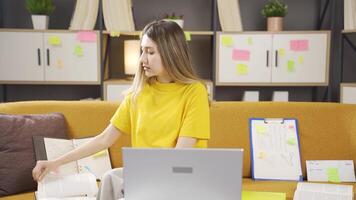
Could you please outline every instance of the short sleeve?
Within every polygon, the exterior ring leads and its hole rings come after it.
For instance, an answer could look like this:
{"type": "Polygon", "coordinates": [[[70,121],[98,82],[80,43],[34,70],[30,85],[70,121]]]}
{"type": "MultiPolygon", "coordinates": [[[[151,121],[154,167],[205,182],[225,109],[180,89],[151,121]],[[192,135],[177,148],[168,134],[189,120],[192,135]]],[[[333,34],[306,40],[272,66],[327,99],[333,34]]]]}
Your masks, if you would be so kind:
{"type": "Polygon", "coordinates": [[[131,95],[126,95],[126,96],[113,116],[110,121],[115,127],[124,133],[129,134],[131,133],[131,122],[130,111],[131,99],[131,95]]]}
{"type": "Polygon", "coordinates": [[[193,89],[189,95],[183,120],[183,123],[180,131],[179,136],[191,137],[199,139],[210,139],[210,121],[209,104],[207,90],[203,85],[199,83],[193,89]]]}

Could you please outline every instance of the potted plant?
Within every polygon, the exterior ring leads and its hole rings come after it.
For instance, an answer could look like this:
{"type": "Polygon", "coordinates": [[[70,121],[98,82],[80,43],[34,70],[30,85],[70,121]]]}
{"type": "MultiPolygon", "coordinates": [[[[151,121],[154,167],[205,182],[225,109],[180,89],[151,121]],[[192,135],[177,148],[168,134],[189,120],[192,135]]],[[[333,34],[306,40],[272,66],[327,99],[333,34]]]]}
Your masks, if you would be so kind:
{"type": "Polygon", "coordinates": [[[287,5],[284,4],[282,0],[270,0],[264,7],[261,12],[263,16],[267,18],[267,30],[270,31],[282,31],[283,29],[283,18],[287,13],[287,9],[288,9],[287,5]]]}
{"type": "Polygon", "coordinates": [[[163,20],[167,21],[171,21],[176,22],[182,29],[184,24],[183,15],[177,16],[173,11],[172,15],[168,15],[168,14],[165,16],[163,20]]]}
{"type": "Polygon", "coordinates": [[[54,10],[55,8],[52,2],[52,0],[26,0],[26,6],[27,10],[31,13],[32,22],[33,22],[34,29],[46,29],[48,28],[49,16],[54,10]]]}

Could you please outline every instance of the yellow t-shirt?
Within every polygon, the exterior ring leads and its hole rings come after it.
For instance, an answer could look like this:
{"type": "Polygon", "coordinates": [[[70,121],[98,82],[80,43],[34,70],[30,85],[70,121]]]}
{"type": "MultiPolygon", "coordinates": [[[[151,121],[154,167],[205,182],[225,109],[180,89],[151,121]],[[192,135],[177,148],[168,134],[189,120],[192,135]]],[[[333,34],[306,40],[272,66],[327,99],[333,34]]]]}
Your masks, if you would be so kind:
{"type": "Polygon", "coordinates": [[[131,134],[132,147],[175,147],[178,137],[183,136],[197,138],[198,140],[196,147],[207,147],[207,141],[210,137],[210,121],[208,97],[206,89],[203,84],[199,82],[190,84],[168,83],[164,83],[154,82],[152,85],[146,84],[138,96],[134,105],[131,99],[131,95],[127,95],[110,121],[114,126],[124,133],[131,134]]]}

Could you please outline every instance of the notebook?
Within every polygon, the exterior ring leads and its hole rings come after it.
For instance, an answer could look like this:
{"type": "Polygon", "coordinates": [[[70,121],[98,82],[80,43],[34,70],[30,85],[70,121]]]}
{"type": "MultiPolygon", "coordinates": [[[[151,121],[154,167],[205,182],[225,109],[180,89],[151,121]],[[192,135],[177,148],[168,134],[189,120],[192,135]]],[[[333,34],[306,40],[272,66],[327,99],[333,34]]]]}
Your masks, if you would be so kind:
{"type": "Polygon", "coordinates": [[[183,200],[195,200],[199,199],[210,200],[215,200],[219,199],[228,200],[241,200],[242,173],[243,149],[169,149],[123,148],[124,178],[124,192],[125,200],[183,200]]]}
{"type": "MultiPolygon", "coordinates": [[[[102,151],[77,161],[66,164],[59,167],[58,172],[62,176],[75,174],[82,173],[92,173],[96,178],[100,180],[103,174],[107,171],[112,169],[110,160],[109,151],[106,149],[102,151]]],[[[35,151],[36,160],[52,160],[80,146],[92,139],[93,138],[71,139],[72,140],[64,139],[50,138],[39,136],[34,136],[33,139],[35,151]]]]}
{"type": "Polygon", "coordinates": [[[95,175],[88,173],[82,173],[80,174],[76,174],[61,176],[63,175],[57,175],[49,174],[45,176],[43,180],[38,183],[37,191],[35,192],[35,196],[37,200],[95,200],[98,191],[98,187],[96,181],[95,175]]]}

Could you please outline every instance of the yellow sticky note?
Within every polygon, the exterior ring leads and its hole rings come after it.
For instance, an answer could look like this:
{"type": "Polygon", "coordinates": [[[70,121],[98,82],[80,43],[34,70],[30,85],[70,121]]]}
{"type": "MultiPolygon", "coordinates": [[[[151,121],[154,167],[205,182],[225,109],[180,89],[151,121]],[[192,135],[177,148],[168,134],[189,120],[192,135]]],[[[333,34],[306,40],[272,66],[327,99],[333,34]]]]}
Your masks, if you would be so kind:
{"type": "Polygon", "coordinates": [[[118,31],[111,31],[110,34],[111,37],[119,37],[120,36],[120,32],[118,31]]]}
{"type": "Polygon", "coordinates": [[[304,60],[304,57],[300,55],[299,57],[298,55],[298,64],[303,64],[304,60]]]}
{"type": "Polygon", "coordinates": [[[285,54],[285,50],[286,49],[282,48],[278,50],[278,55],[280,56],[284,56],[285,54]]]}
{"type": "Polygon", "coordinates": [[[251,36],[249,38],[248,36],[247,42],[249,45],[253,45],[253,40],[251,36]]]}
{"type": "Polygon", "coordinates": [[[91,156],[94,158],[103,157],[101,156],[106,156],[107,155],[107,151],[105,150],[101,150],[103,151],[98,152],[91,156]]]}
{"type": "Polygon", "coordinates": [[[233,40],[231,36],[222,36],[221,39],[222,45],[227,47],[231,47],[233,44],[233,40]]]}
{"type": "Polygon", "coordinates": [[[286,200],[286,193],[267,192],[262,192],[246,191],[242,191],[242,200],[286,200]]]}
{"type": "Polygon", "coordinates": [[[340,179],[339,173],[337,168],[327,168],[327,174],[329,183],[330,182],[339,183],[341,182],[340,179]]]}
{"type": "Polygon", "coordinates": [[[57,59],[56,64],[57,68],[62,69],[63,68],[63,64],[61,59],[57,59]]]}
{"type": "Polygon", "coordinates": [[[243,64],[239,63],[238,65],[237,63],[236,70],[237,74],[240,75],[247,75],[248,73],[248,66],[245,64],[243,64]]]}
{"type": "Polygon", "coordinates": [[[295,138],[289,138],[287,141],[288,144],[291,145],[296,145],[296,143],[297,143],[295,138]]]}
{"type": "Polygon", "coordinates": [[[264,159],[266,157],[266,153],[262,151],[258,153],[257,157],[260,159],[264,159]]]}
{"type": "Polygon", "coordinates": [[[48,42],[50,45],[57,46],[61,45],[61,39],[57,36],[50,36],[48,40],[48,42]]]}
{"type": "Polygon", "coordinates": [[[186,32],[185,30],[184,34],[185,34],[186,41],[191,41],[191,33],[190,32],[186,32]]]}
{"type": "Polygon", "coordinates": [[[295,65],[293,64],[295,64],[293,60],[288,60],[287,65],[287,71],[290,72],[294,72],[295,70],[295,65]]]}
{"type": "Polygon", "coordinates": [[[74,54],[79,57],[80,57],[84,55],[82,47],[80,45],[76,45],[74,48],[74,54]]]}
{"type": "Polygon", "coordinates": [[[257,134],[261,134],[262,135],[266,133],[266,127],[262,125],[258,125],[257,124],[256,129],[257,134]]]}

